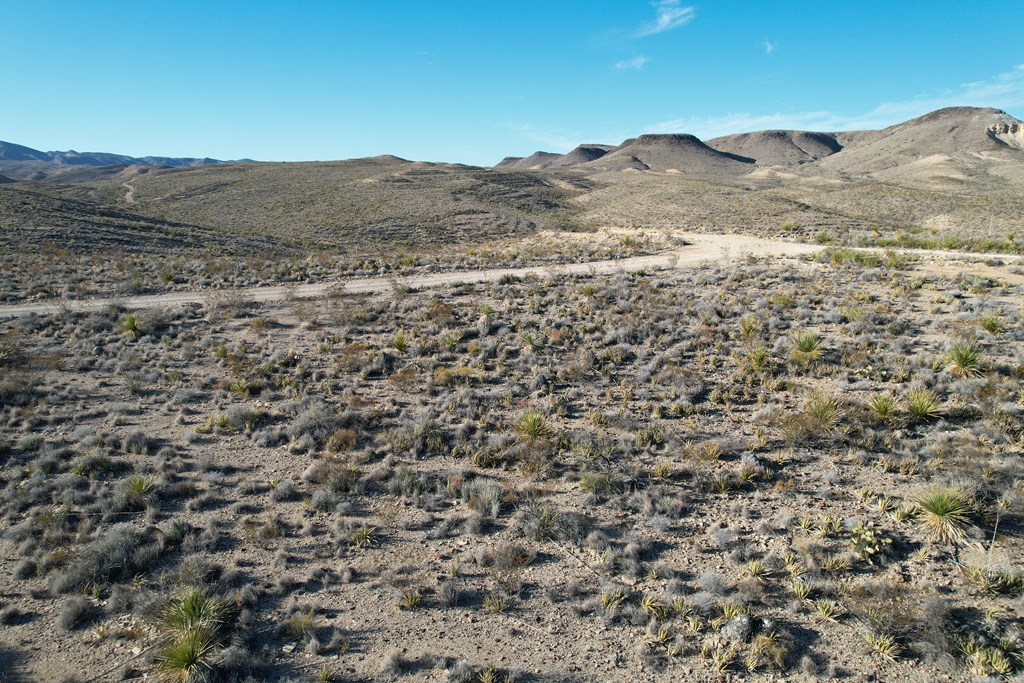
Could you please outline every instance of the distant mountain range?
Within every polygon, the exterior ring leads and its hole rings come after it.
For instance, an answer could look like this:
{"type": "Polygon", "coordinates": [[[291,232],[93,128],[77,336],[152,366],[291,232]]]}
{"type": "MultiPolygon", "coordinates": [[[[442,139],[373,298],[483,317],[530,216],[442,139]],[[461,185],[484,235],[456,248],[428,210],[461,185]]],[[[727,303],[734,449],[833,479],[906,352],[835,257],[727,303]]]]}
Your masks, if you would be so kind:
{"type": "MultiPolygon", "coordinates": [[[[185,158],[154,156],[139,157],[103,152],[52,151],[46,152],[13,143],[0,141],[0,170],[8,175],[32,179],[49,176],[51,170],[66,170],[66,167],[96,167],[140,165],[174,167],[194,167],[228,162],[210,158],[185,158]]],[[[0,176],[0,183],[5,182],[0,176]]]]}
{"type": "Polygon", "coordinates": [[[948,107],[878,131],[814,132],[793,130],[771,130],[723,136],[703,142],[691,135],[679,134],[642,135],[617,145],[583,144],[565,155],[539,151],[525,158],[506,157],[495,168],[526,170],[571,167],[594,172],[627,170],[673,172],[691,176],[736,176],[748,173],[791,172],[870,176],[878,179],[936,177],[948,183],[1007,161],[1024,162],[1024,123],[997,108],[948,107]]]}
{"type": "MultiPolygon", "coordinates": [[[[772,177],[781,174],[838,177],[867,177],[887,182],[952,190],[984,182],[1005,183],[1024,189],[1024,123],[999,109],[951,106],[878,131],[819,132],[792,130],[771,130],[728,135],[704,141],[687,134],[644,134],[615,145],[586,143],[565,154],[538,151],[525,158],[507,156],[494,168],[508,170],[575,169],[589,174],[628,171],[673,173],[695,178],[772,177]]],[[[145,173],[149,167],[183,168],[232,163],[209,158],[137,157],[101,152],[45,152],[12,143],[0,142],[0,184],[22,181],[81,182],[120,174],[129,166],[144,166],[128,173],[145,173]]]]}

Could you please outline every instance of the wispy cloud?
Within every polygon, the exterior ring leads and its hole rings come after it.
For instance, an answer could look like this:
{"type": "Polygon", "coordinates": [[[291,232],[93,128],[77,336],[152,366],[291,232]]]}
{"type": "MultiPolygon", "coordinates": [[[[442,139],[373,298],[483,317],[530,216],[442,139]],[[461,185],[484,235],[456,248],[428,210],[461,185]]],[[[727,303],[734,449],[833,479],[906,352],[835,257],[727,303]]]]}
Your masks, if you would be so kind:
{"type": "Polygon", "coordinates": [[[962,84],[957,87],[930,93],[906,100],[881,103],[869,111],[855,114],[845,114],[824,110],[803,112],[766,114],[730,113],[722,116],[700,117],[683,117],[660,122],[646,127],[643,131],[651,133],[684,132],[706,139],[728,134],[773,129],[793,129],[827,131],[879,129],[916,117],[937,109],[950,106],[984,106],[1007,109],[1024,106],[1024,63],[986,80],[962,84]]]}
{"type": "Polygon", "coordinates": [[[614,69],[619,71],[632,70],[641,70],[649,60],[645,55],[639,55],[630,59],[617,62],[613,65],[614,69]]]}
{"type": "Polygon", "coordinates": [[[776,49],[777,45],[767,40],[763,40],[763,47],[766,55],[772,54],[776,49]]]}
{"type": "Polygon", "coordinates": [[[691,6],[681,6],[679,0],[659,0],[653,4],[657,13],[654,20],[645,24],[634,32],[634,37],[642,37],[665,32],[694,21],[696,14],[695,9],[691,6]]]}
{"type": "Polygon", "coordinates": [[[524,139],[543,146],[545,151],[560,152],[564,153],[570,151],[577,146],[582,138],[579,133],[575,132],[537,127],[531,124],[511,124],[509,127],[524,139]]]}

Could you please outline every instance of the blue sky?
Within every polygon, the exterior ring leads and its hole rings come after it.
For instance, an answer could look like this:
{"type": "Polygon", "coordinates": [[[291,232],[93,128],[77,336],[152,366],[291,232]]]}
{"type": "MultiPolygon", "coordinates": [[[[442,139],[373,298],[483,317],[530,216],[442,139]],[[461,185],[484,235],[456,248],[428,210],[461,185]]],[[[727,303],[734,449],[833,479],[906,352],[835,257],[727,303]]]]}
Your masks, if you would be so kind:
{"type": "Polygon", "coordinates": [[[790,1],[688,0],[491,1],[204,1],[1,0],[0,25],[4,25],[4,67],[0,72],[0,139],[45,149],[272,160],[336,159],[390,153],[413,159],[492,165],[506,155],[526,155],[535,150],[567,151],[580,142],[611,143],[645,132],[687,132],[702,137],[770,128],[833,130],[883,127],[949,104],[994,106],[1024,118],[1024,3],[1020,0],[790,1]]]}

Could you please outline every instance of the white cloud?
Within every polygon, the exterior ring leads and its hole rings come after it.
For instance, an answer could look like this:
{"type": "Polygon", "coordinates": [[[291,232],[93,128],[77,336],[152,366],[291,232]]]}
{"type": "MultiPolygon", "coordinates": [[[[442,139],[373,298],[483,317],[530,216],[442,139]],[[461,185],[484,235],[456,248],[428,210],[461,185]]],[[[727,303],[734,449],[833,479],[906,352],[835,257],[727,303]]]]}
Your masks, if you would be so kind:
{"type": "Polygon", "coordinates": [[[614,69],[619,71],[630,70],[641,70],[649,60],[646,56],[639,55],[630,59],[617,62],[613,65],[614,69]]]}
{"type": "Polygon", "coordinates": [[[695,9],[691,6],[680,6],[679,0],[658,0],[654,5],[656,12],[655,20],[644,25],[634,33],[634,37],[641,37],[660,33],[671,30],[695,20],[696,14],[695,9]]]}
{"type": "Polygon", "coordinates": [[[765,54],[769,55],[773,53],[776,49],[776,44],[766,40],[763,41],[763,46],[765,54]]]}
{"type": "Polygon", "coordinates": [[[962,84],[958,87],[926,94],[903,101],[883,102],[870,110],[859,114],[843,114],[825,110],[804,112],[763,114],[731,113],[722,116],[700,117],[682,117],[657,123],[646,127],[644,133],[686,132],[705,140],[722,135],[772,129],[790,129],[828,131],[879,129],[949,106],[972,106],[1002,108],[1024,107],[1024,63],[1009,71],[984,80],[962,84]]]}
{"type": "Polygon", "coordinates": [[[565,153],[575,148],[579,143],[581,136],[577,133],[539,128],[530,124],[514,124],[509,127],[519,134],[522,138],[544,146],[544,151],[548,151],[565,153]]]}

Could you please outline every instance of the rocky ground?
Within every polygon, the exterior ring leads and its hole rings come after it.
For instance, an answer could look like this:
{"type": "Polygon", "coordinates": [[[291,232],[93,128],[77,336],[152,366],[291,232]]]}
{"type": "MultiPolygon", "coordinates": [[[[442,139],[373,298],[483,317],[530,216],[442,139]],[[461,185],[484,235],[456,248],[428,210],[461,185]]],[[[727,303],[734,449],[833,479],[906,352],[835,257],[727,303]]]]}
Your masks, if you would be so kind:
{"type": "Polygon", "coordinates": [[[919,257],[835,249],[797,259],[750,258],[663,271],[509,276],[493,282],[320,299],[34,314],[0,323],[0,479],[4,488],[0,588],[0,665],[8,680],[432,680],[473,681],[876,680],[953,681],[1013,677],[1022,667],[1020,499],[1024,358],[1019,269],[999,263],[933,268],[919,257]]]}

